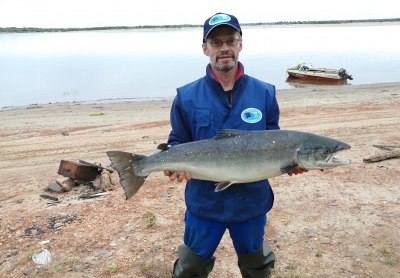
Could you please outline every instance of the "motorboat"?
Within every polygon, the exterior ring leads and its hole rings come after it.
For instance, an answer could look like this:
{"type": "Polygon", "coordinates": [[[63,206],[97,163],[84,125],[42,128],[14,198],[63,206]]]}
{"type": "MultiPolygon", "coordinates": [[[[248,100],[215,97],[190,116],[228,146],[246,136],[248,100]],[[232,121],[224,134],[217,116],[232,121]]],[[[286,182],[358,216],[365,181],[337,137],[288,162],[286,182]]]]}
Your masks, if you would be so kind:
{"type": "Polygon", "coordinates": [[[304,62],[292,68],[287,69],[286,71],[289,75],[297,78],[311,80],[329,82],[341,82],[348,79],[352,80],[353,78],[346,70],[342,68],[338,70],[322,68],[317,68],[313,67],[311,63],[304,63],[304,62]]]}

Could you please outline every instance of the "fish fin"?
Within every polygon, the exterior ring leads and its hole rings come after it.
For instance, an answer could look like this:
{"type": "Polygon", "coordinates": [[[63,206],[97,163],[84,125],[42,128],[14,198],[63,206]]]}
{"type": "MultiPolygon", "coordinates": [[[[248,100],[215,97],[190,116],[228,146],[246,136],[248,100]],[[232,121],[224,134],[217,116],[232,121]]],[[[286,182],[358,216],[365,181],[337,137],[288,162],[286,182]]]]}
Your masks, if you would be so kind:
{"type": "Polygon", "coordinates": [[[240,135],[247,135],[248,133],[248,131],[245,131],[233,129],[221,129],[217,135],[212,139],[216,140],[220,139],[231,138],[240,135]]]}
{"type": "Polygon", "coordinates": [[[216,188],[215,187],[215,192],[218,192],[223,190],[227,188],[234,183],[232,182],[222,182],[215,184],[216,188]]]}
{"type": "Polygon", "coordinates": [[[161,143],[163,144],[159,144],[157,147],[157,149],[163,151],[167,150],[172,146],[166,143],[161,143]]]}
{"type": "Polygon", "coordinates": [[[107,154],[109,158],[119,175],[120,179],[120,183],[124,190],[125,191],[126,199],[127,200],[133,196],[140,188],[143,184],[147,176],[139,176],[135,174],[133,166],[134,163],[137,162],[146,157],[142,155],[138,155],[130,153],[118,151],[108,151],[107,154]]]}
{"type": "Polygon", "coordinates": [[[283,174],[288,173],[292,171],[297,167],[300,165],[297,164],[292,164],[288,166],[280,169],[281,173],[283,174]]]}

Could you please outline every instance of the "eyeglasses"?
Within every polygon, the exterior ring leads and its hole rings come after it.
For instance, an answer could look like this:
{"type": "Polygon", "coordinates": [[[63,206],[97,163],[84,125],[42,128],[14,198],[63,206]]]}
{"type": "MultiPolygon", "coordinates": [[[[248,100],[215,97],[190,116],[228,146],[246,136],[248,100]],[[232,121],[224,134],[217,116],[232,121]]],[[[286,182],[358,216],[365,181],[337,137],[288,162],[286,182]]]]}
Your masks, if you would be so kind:
{"type": "Polygon", "coordinates": [[[209,44],[213,47],[218,47],[218,48],[222,47],[225,42],[227,45],[228,46],[233,46],[237,45],[240,40],[238,39],[229,39],[231,40],[221,41],[206,41],[206,43],[211,43],[209,44]]]}

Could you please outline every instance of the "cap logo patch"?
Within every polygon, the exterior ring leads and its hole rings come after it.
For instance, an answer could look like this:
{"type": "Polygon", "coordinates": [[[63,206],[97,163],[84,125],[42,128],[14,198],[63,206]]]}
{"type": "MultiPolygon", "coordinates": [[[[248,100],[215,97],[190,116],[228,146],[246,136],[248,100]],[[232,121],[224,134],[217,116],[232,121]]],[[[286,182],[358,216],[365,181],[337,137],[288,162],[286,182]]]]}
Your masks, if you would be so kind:
{"type": "Polygon", "coordinates": [[[255,108],[248,108],[244,110],[243,110],[241,114],[241,116],[242,120],[248,123],[255,123],[259,122],[262,118],[262,112],[259,110],[255,108]]]}
{"type": "Polygon", "coordinates": [[[209,24],[212,25],[214,25],[218,23],[225,22],[227,22],[231,20],[231,17],[229,15],[223,14],[219,14],[214,16],[209,20],[209,24]]]}

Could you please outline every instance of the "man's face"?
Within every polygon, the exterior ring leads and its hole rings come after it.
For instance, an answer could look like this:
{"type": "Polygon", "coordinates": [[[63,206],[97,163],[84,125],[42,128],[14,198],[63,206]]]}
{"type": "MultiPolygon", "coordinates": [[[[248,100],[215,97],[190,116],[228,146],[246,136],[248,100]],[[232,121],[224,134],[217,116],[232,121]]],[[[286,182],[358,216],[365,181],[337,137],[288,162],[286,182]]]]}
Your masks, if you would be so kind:
{"type": "Polygon", "coordinates": [[[221,71],[228,71],[235,67],[237,64],[239,56],[239,53],[242,49],[242,43],[241,39],[237,45],[228,46],[226,42],[220,47],[215,47],[211,46],[210,42],[217,41],[224,42],[230,40],[239,39],[239,32],[235,29],[231,27],[222,25],[222,26],[217,27],[211,31],[206,40],[207,42],[202,44],[204,54],[210,58],[210,63],[212,66],[214,68],[221,71]]]}

